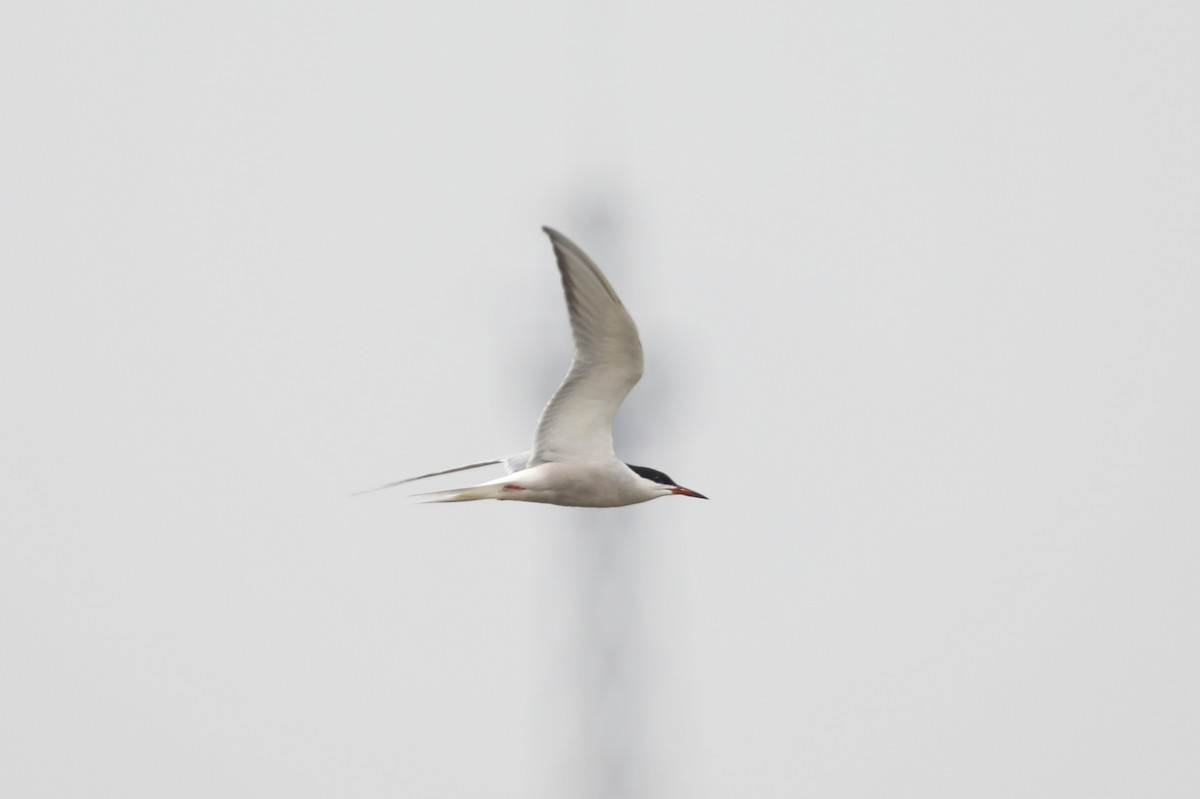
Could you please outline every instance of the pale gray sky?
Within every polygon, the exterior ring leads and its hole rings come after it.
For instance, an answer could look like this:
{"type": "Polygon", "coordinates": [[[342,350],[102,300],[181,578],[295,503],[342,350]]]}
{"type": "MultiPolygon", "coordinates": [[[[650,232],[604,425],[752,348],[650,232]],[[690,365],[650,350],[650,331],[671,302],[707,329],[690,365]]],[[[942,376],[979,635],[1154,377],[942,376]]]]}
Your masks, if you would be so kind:
{"type": "Polygon", "coordinates": [[[1200,348],[1200,11],[1181,3],[509,3],[8,4],[0,14],[0,210],[3,536],[0,547],[0,794],[25,797],[568,796],[572,785],[565,661],[572,633],[570,541],[578,511],[508,502],[408,507],[401,492],[348,501],[351,489],[526,448],[538,410],[568,358],[565,316],[543,223],[583,238],[581,195],[618,200],[624,241],[605,267],[643,330],[648,375],[628,402],[640,435],[619,437],[627,460],[659,468],[713,498],[601,511],[642,531],[646,797],[1191,797],[1199,794],[1200,348]]]}

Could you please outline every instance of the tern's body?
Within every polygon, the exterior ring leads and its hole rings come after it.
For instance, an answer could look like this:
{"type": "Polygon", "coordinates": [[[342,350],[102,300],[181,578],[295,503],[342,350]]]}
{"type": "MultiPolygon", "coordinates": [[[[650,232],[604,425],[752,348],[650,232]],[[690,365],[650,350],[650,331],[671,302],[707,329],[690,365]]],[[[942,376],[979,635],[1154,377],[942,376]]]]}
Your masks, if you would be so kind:
{"type": "Polygon", "coordinates": [[[608,460],[592,462],[546,462],[470,488],[418,495],[422,501],[463,501],[479,499],[512,500],[584,507],[615,507],[643,502],[661,495],[653,484],[638,475],[614,457],[608,460]]]}
{"type": "Polygon", "coordinates": [[[706,498],[678,485],[660,471],[624,464],[613,452],[612,427],[617,408],[642,375],[642,349],[634,322],[598,267],[578,247],[556,231],[544,227],[553,244],[565,294],[576,351],[569,372],[538,420],[532,451],[386,484],[384,488],[434,476],[502,462],[510,475],[467,488],[416,495],[419,501],[442,502],[499,499],[588,507],[612,507],[634,504],[673,494],[706,498]]]}

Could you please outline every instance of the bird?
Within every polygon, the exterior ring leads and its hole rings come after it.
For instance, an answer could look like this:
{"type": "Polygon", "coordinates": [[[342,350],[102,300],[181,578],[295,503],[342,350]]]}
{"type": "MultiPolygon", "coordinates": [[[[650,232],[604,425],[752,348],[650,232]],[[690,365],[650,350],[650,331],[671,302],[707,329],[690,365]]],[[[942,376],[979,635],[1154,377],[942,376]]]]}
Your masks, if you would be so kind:
{"type": "Polygon", "coordinates": [[[574,343],[574,355],[569,370],[537,420],[532,450],[387,483],[359,494],[365,494],[429,478],[502,463],[507,476],[467,487],[413,495],[416,502],[458,502],[488,499],[533,502],[567,506],[603,508],[631,505],[666,496],[709,497],[681,486],[660,470],[623,463],[615,454],[611,429],[619,406],[643,374],[643,352],[636,325],[604,274],[580,247],[552,227],[542,228],[551,241],[561,279],[574,343]]]}

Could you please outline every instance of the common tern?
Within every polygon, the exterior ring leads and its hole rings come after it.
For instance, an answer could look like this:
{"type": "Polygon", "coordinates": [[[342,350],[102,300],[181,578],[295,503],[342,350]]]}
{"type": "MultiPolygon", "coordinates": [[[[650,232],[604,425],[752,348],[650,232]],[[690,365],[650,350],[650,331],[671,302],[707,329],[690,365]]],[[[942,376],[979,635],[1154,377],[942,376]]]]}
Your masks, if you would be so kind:
{"type": "Polygon", "coordinates": [[[576,351],[569,371],[538,419],[531,451],[391,482],[370,491],[380,490],[431,477],[497,464],[504,465],[508,475],[470,487],[413,495],[419,502],[451,502],[487,499],[510,500],[585,507],[616,507],[640,503],[660,497],[676,495],[707,499],[703,494],[681,486],[659,470],[622,463],[615,455],[611,428],[618,407],[643,374],[643,353],[635,323],[600,269],[580,248],[556,230],[543,227],[553,246],[565,296],[576,351]]]}

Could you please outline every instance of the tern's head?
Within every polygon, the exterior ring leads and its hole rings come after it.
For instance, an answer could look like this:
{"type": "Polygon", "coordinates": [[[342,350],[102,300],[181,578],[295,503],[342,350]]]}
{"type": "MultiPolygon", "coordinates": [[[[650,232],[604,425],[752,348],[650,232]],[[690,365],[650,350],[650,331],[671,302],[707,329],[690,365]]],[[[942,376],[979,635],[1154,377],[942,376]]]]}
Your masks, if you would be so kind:
{"type": "Polygon", "coordinates": [[[660,496],[674,495],[680,495],[703,499],[709,498],[695,491],[680,486],[664,473],[651,468],[626,464],[631,470],[648,482],[648,487],[660,496]]]}

